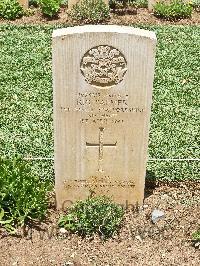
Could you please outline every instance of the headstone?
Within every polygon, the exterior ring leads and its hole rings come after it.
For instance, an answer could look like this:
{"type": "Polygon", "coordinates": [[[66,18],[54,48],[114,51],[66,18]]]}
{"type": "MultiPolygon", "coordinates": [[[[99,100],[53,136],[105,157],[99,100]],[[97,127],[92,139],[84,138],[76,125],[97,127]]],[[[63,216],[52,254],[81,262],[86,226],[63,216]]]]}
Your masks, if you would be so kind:
{"type": "Polygon", "coordinates": [[[148,10],[149,12],[153,12],[154,8],[155,3],[156,5],[157,0],[148,0],[148,10]]]}
{"type": "Polygon", "coordinates": [[[21,5],[26,9],[28,9],[29,5],[29,0],[18,0],[20,4],[21,5]]]}
{"type": "Polygon", "coordinates": [[[156,40],[154,32],[130,27],[95,25],[81,26],[55,30],[53,34],[53,76],[54,98],[55,160],[55,182],[57,207],[62,208],[65,204],[72,203],[77,200],[84,199],[91,195],[107,195],[117,202],[123,204],[142,204],[144,195],[144,185],[146,168],[149,126],[152,95],[156,40]]]}
{"type": "MultiPolygon", "coordinates": [[[[70,9],[76,4],[82,0],[68,0],[68,8],[70,9]]],[[[109,5],[109,0],[102,0],[106,3],[105,4],[109,5]]]]}

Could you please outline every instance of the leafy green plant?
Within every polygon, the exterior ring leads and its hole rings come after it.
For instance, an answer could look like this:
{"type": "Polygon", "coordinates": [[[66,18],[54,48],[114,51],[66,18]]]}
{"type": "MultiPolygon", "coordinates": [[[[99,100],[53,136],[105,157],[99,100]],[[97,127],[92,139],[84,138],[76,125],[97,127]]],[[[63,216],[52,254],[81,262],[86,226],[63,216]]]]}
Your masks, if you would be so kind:
{"type": "Polygon", "coordinates": [[[0,17],[4,18],[5,19],[14,20],[14,19],[22,17],[24,13],[22,7],[17,0],[1,0],[0,5],[0,17]]]}
{"type": "Polygon", "coordinates": [[[31,16],[35,14],[35,10],[31,8],[27,8],[29,9],[24,10],[24,15],[28,17],[31,16]]]}
{"type": "Polygon", "coordinates": [[[148,1],[146,0],[111,0],[110,3],[110,7],[114,9],[121,8],[133,7],[138,8],[146,8],[148,5],[148,1]]]}
{"type": "Polygon", "coordinates": [[[67,6],[68,4],[68,0],[61,0],[61,5],[63,6],[67,6]]]}
{"type": "Polygon", "coordinates": [[[14,157],[12,160],[7,158],[0,158],[0,225],[4,226],[7,229],[12,229],[16,226],[20,226],[24,225],[28,221],[35,219],[42,219],[44,216],[47,209],[48,203],[48,198],[47,193],[50,187],[48,183],[41,181],[39,177],[33,174],[30,165],[19,157],[14,157]]]}
{"type": "Polygon", "coordinates": [[[200,227],[197,231],[192,234],[192,242],[194,247],[198,249],[200,249],[200,227]]]}
{"type": "Polygon", "coordinates": [[[47,16],[50,17],[56,16],[60,8],[61,2],[61,0],[39,0],[39,3],[42,10],[42,13],[47,16]]]}
{"type": "Polygon", "coordinates": [[[200,229],[198,230],[192,234],[192,236],[193,240],[197,240],[200,241],[200,229]]]}
{"type": "Polygon", "coordinates": [[[94,23],[94,24],[105,21],[106,20],[110,17],[109,9],[105,3],[101,0],[84,0],[82,1],[77,3],[72,9],[69,13],[70,17],[74,20],[79,22],[90,23],[94,23]]]}
{"type": "Polygon", "coordinates": [[[98,196],[100,197],[89,198],[84,201],[79,201],[71,207],[66,215],[61,217],[58,222],[59,226],[64,228],[74,233],[77,233],[82,236],[91,235],[96,233],[106,238],[112,236],[117,230],[121,224],[124,213],[123,208],[119,205],[114,203],[108,198],[104,196],[98,196]]]}
{"type": "Polygon", "coordinates": [[[38,7],[39,5],[39,1],[41,0],[29,0],[29,6],[34,5],[32,6],[38,7]]]}
{"type": "Polygon", "coordinates": [[[129,1],[131,2],[130,5],[135,5],[135,7],[140,8],[147,8],[148,6],[148,0],[131,0],[133,1],[129,1]]]}
{"type": "Polygon", "coordinates": [[[110,0],[109,3],[110,8],[115,9],[120,8],[124,8],[122,7],[126,6],[126,1],[112,0],[110,0]]]}
{"type": "Polygon", "coordinates": [[[200,0],[194,0],[191,2],[194,9],[198,12],[200,12],[200,0]]]}
{"type": "MultiPolygon", "coordinates": [[[[39,6],[40,2],[40,0],[29,0],[29,5],[32,6],[30,5],[37,7],[39,6]]],[[[60,5],[65,6],[68,4],[68,0],[60,0],[60,5]]]]}
{"type": "Polygon", "coordinates": [[[12,226],[13,222],[13,221],[12,217],[11,219],[7,219],[5,218],[5,214],[4,209],[0,209],[0,226],[2,226],[8,231],[12,233],[15,233],[16,231],[16,229],[12,226]]]}
{"type": "Polygon", "coordinates": [[[174,20],[175,19],[187,18],[191,17],[192,12],[193,8],[191,4],[187,3],[186,3],[182,0],[173,0],[169,3],[166,3],[162,1],[158,2],[154,5],[154,14],[157,16],[162,18],[174,20]]]}

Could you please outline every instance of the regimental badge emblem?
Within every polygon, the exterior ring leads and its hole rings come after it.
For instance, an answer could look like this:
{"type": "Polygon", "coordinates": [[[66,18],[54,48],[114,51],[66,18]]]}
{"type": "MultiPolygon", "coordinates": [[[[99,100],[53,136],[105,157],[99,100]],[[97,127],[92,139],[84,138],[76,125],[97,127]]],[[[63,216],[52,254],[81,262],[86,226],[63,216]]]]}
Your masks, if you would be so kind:
{"type": "Polygon", "coordinates": [[[90,50],[85,53],[81,61],[80,68],[82,74],[86,82],[95,87],[102,88],[108,88],[118,84],[123,80],[125,75],[127,71],[127,62],[123,54],[117,49],[111,46],[105,45],[100,45],[90,49],[90,50]]]}

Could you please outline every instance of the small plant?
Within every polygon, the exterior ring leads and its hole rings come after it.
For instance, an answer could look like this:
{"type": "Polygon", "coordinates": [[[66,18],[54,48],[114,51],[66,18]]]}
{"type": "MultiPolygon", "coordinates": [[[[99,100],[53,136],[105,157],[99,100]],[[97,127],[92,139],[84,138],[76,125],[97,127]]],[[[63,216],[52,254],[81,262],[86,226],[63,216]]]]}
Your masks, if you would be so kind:
{"type": "Polygon", "coordinates": [[[142,8],[146,8],[148,5],[148,1],[146,0],[111,0],[110,3],[110,7],[113,9],[125,8],[129,7],[142,8]]]}
{"type": "Polygon", "coordinates": [[[51,17],[56,16],[60,8],[61,2],[61,0],[39,0],[39,3],[42,10],[42,13],[47,16],[53,18],[51,17]]]}
{"type": "Polygon", "coordinates": [[[70,208],[68,214],[61,217],[58,223],[60,227],[63,227],[68,230],[74,233],[77,233],[82,236],[91,235],[96,233],[105,238],[110,237],[115,233],[121,224],[124,213],[123,208],[119,205],[114,203],[108,198],[104,196],[89,198],[84,201],[79,201],[70,208]]]}
{"type": "Polygon", "coordinates": [[[14,20],[14,19],[22,17],[24,13],[22,7],[17,0],[1,0],[0,5],[0,17],[4,18],[5,19],[14,20]]]}
{"type": "Polygon", "coordinates": [[[92,23],[96,24],[100,22],[102,22],[106,20],[110,17],[109,9],[105,3],[101,0],[84,0],[80,2],[73,6],[72,10],[69,13],[70,17],[74,20],[80,22],[88,23],[92,23]]]}
{"type": "Polygon", "coordinates": [[[198,12],[200,12],[200,0],[193,0],[192,3],[193,8],[198,12]]]}
{"type": "Polygon", "coordinates": [[[32,173],[32,170],[28,163],[23,160],[19,157],[15,157],[11,160],[6,158],[0,158],[0,225],[4,226],[6,229],[11,230],[18,226],[22,226],[28,221],[34,219],[42,219],[44,216],[47,209],[48,203],[47,193],[50,187],[48,183],[40,180],[40,178],[32,173]]]}
{"type": "Polygon", "coordinates": [[[116,9],[123,8],[127,6],[127,1],[112,0],[110,0],[109,5],[111,9],[116,9]]]}
{"type": "Polygon", "coordinates": [[[121,1],[117,0],[111,0],[110,3],[110,7],[112,12],[118,15],[123,15],[127,14],[129,15],[133,15],[137,14],[137,9],[142,7],[146,7],[147,5],[147,0],[125,0],[121,1]]]}
{"type": "Polygon", "coordinates": [[[31,5],[35,7],[38,7],[39,5],[39,1],[41,0],[29,0],[29,6],[31,6],[31,5]]]}
{"type": "Polygon", "coordinates": [[[192,236],[193,240],[197,240],[200,241],[200,228],[199,230],[193,233],[192,236]]]}
{"type": "Polygon", "coordinates": [[[67,6],[68,4],[68,0],[61,0],[61,5],[63,6],[67,6]]]}
{"type": "Polygon", "coordinates": [[[136,1],[133,0],[131,1],[129,2],[131,2],[130,5],[135,5],[135,7],[140,8],[147,8],[148,6],[148,0],[134,0],[136,1]]]}
{"type": "Polygon", "coordinates": [[[192,234],[192,241],[195,248],[199,248],[200,250],[200,229],[198,230],[192,234]]]}
{"type": "Polygon", "coordinates": [[[192,5],[181,0],[173,0],[169,3],[166,3],[162,1],[158,2],[154,5],[154,14],[159,17],[167,19],[174,20],[183,18],[187,18],[191,17],[192,12],[193,8],[192,5]]]}
{"type": "Polygon", "coordinates": [[[24,15],[28,17],[34,15],[35,14],[35,10],[31,8],[29,8],[24,11],[24,15]]]}

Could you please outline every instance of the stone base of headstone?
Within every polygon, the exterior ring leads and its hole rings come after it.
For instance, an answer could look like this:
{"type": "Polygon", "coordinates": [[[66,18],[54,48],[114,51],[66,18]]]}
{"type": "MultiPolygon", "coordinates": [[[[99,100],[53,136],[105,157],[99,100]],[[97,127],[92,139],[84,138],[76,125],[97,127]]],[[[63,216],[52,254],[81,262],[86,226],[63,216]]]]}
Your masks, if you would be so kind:
{"type": "MultiPolygon", "coordinates": [[[[82,0],[68,0],[68,9],[70,9],[76,4],[82,0]]],[[[106,3],[105,4],[109,5],[109,0],[102,0],[106,3]]]]}
{"type": "Polygon", "coordinates": [[[19,2],[21,6],[23,6],[24,9],[28,9],[29,7],[29,0],[18,0],[18,2],[19,2]]]}

